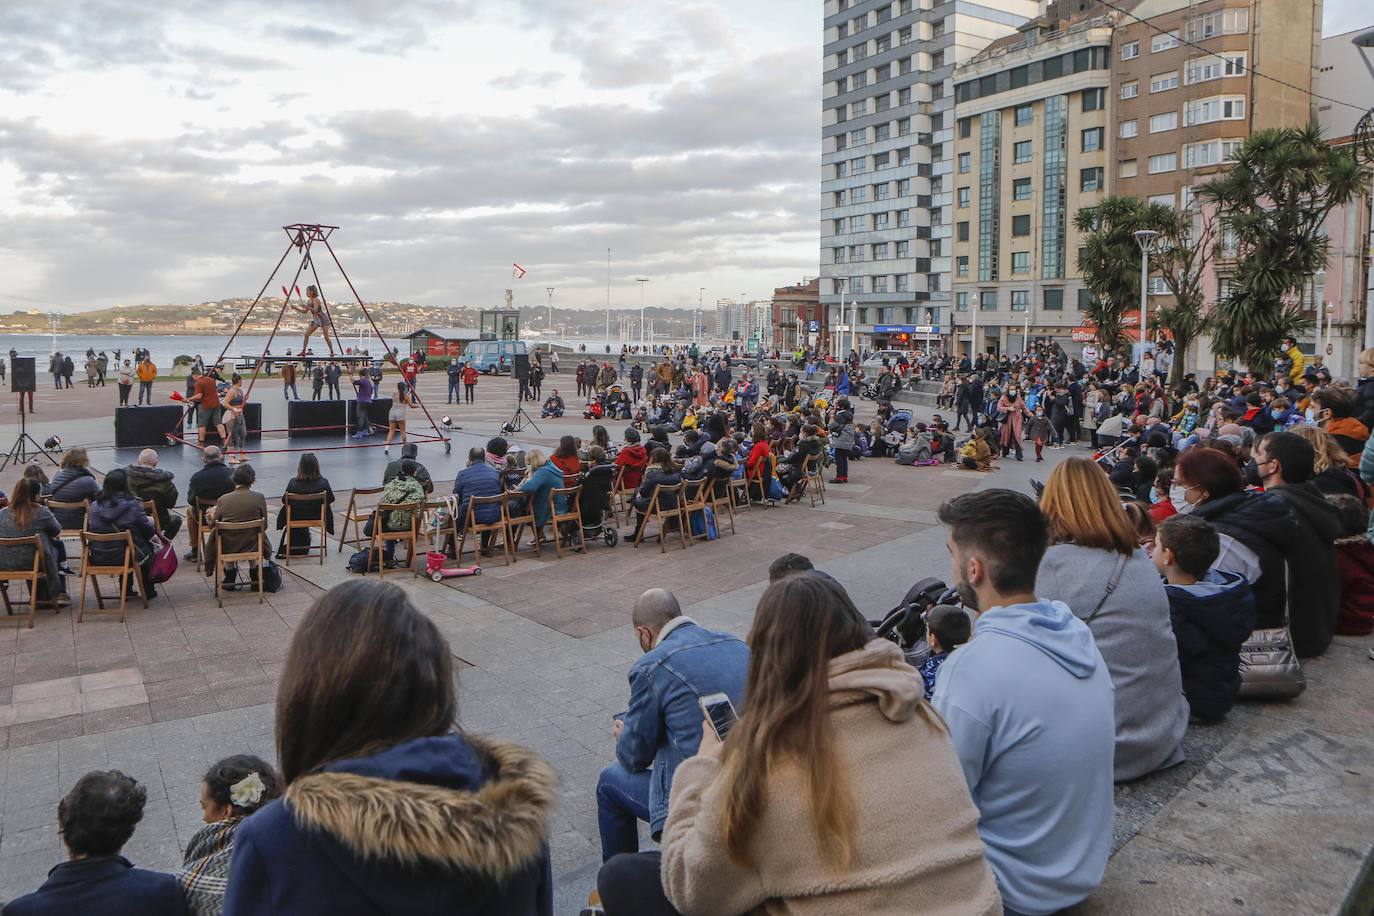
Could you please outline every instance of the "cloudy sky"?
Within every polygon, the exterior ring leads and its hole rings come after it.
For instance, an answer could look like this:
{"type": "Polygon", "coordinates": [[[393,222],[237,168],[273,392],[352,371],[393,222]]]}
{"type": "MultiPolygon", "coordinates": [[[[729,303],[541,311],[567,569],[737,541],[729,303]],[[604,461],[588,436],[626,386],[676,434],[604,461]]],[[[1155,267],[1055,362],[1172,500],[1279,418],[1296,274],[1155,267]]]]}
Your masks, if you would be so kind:
{"type": "MultiPolygon", "coordinates": [[[[502,0],[5,0],[0,15],[0,309],[196,301],[257,292],[285,245],[280,225],[301,220],[339,224],[335,247],[364,297],[441,305],[497,305],[517,260],[530,272],[517,286],[517,302],[542,303],[553,285],[555,305],[601,307],[606,299],[606,248],[612,248],[612,304],[638,305],[634,275],[649,276],[648,303],[684,307],[704,297],[767,296],[773,287],[816,274],[821,5],[815,0],[502,0]]],[[[1327,33],[1359,26],[1358,0],[1327,0],[1327,33]]]]}

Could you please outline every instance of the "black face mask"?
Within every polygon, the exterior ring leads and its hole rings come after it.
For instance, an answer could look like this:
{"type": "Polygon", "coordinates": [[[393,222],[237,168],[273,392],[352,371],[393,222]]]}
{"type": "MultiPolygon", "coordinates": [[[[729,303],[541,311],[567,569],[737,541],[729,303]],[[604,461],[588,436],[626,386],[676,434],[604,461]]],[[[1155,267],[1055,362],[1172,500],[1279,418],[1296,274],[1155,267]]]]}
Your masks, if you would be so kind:
{"type": "Polygon", "coordinates": [[[1257,462],[1252,457],[1243,468],[1243,477],[1246,484],[1250,486],[1262,486],[1262,481],[1259,474],[1257,462]]]}

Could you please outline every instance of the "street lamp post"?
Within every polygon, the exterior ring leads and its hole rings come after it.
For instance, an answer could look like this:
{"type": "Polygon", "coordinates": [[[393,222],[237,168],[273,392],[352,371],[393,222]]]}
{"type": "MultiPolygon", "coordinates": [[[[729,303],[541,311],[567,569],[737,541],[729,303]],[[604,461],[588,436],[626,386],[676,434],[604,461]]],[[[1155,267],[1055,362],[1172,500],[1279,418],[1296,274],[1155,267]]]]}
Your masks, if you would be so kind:
{"type": "Polygon", "coordinates": [[[699,342],[699,316],[703,306],[703,300],[705,287],[699,288],[699,298],[697,310],[694,313],[694,320],[692,338],[694,343],[699,342]]]}
{"type": "Polygon", "coordinates": [[[548,295],[549,325],[550,333],[551,337],[554,333],[553,328],[554,328],[552,307],[551,303],[553,294],[556,289],[553,287],[546,287],[546,291],[548,295]]]}
{"type": "Polygon", "coordinates": [[[971,363],[975,363],[978,353],[976,337],[977,333],[978,317],[980,306],[980,293],[972,293],[969,299],[972,315],[971,335],[970,346],[970,357],[971,363]]]}
{"type": "Polygon", "coordinates": [[[1138,362],[1143,363],[1147,349],[1148,340],[1147,327],[1148,297],[1148,258],[1151,247],[1159,233],[1153,230],[1137,230],[1133,233],[1141,251],[1140,325],[1141,343],[1140,355],[1138,362]]]}
{"type": "Polygon", "coordinates": [[[640,337],[640,343],[641,347],[645,347],[646,341],[645,310],[644,297],[645,284],[649,281],[649,277],[635,277],[636,281],[640,286],[641,310],[640,337]]]}

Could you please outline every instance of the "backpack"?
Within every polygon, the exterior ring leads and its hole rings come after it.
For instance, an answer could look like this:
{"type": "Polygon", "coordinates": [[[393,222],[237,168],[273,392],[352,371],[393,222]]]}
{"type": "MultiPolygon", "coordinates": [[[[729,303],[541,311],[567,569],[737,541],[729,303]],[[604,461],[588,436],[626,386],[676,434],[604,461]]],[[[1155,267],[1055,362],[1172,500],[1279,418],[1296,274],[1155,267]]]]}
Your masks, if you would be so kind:
{"type": "Polygon", "coordinates": [[[283,582],[281,568],[270,559],[264,559],[260,568],[260,574],[262,578],[262,590],[267,593],[274,593],[281,590],[283,582]]]}
{"type": "Polygon", "coordinates": [[[350,557],[347,564],[348,571],[358,573],[365,573],[378,570],[380,565],[380,554],[369,548],[354,552],[350,557]]]}

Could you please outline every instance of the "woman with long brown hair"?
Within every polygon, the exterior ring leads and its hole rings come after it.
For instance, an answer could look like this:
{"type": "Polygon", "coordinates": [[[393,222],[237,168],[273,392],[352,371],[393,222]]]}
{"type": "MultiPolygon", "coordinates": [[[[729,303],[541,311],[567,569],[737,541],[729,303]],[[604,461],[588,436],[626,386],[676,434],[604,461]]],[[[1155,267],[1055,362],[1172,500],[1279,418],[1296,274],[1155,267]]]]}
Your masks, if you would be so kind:
{"type": "Polygon", "coordinates": [[[1116,743],[1114,776],[1117,782],[1131,780],[1184,760],[1181,744],[1189,716],[1169,610],[1169,601],[1156,569],[1139,546],[1139,535],[1106,474],[1091,458],[1069,458],[1053,469],[1039,503],[1050,530],[1051,544],[1039,566],[1035,594],[1042,599],[1061,601],[1089,626],[1115,686],[1116,743]]]}
{"type": "MultiPolygon", "coordinates": [[[[43,554],[45,578],[40,584],[38,600],[42,602],[56,601],[58,605],[68,604],[64,580],[59,570],[62,560],[58,549],[61,527],[49,509],[37,502],[41,485],[26,477],[21,477],[12,488],[9,505],[0,509],[0,538],[17,538],[37,535],[38,545],[43,554]]],[[[0,570],[31,570],[34,557],[34,547],[5,547],[0,549],[0,570]]]]}
{"type": "Polygon", "coordinates": [[[451,649],[442,634],[395,585],[363,580],[336,586],[315,602],[294,633],[280,679],[276,710],[276,740],[284,792],[237,827],[224,907],[226,916],[266,913],[343,916],[384,912],[441,912],[460,916],[493,913],[548,916],[553,911],[547,824],[554,808],[556,776],[542,758],[513,744],[470,737],[459,731],[451,649]]]}
{"type": "Polygon", "coordinates": [[[722,746],[709,721],[704,722],[701,750],[676,770],[663,842],[661,875],[667,900],[682,913],[721,916],[747,913],[768,902],[771,910],[799,914],[1001,914],[1000,897],[975,827],[978,818],[944,722],[923,699],[923,682],[894,643],[878,639],[838,582],[818,573],[800,573],[775,582],[761,598],[751,630],[745,708],[722,746]]]}

